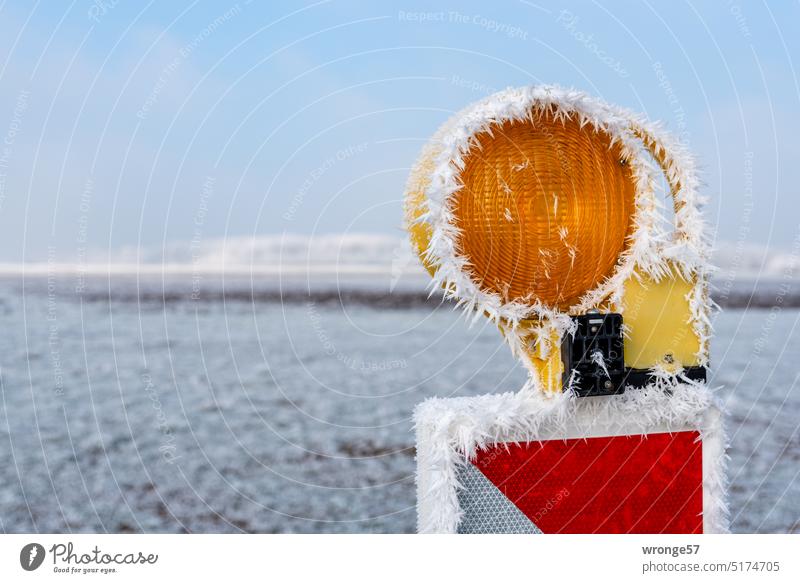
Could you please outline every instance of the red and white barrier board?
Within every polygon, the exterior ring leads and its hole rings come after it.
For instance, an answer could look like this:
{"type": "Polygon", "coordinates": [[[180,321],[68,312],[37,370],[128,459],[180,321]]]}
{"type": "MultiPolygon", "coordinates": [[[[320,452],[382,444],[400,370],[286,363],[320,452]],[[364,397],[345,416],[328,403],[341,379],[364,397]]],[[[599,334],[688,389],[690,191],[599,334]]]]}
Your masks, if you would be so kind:
{"type": "Polygon", "coordinates": [[[679,384],[632,389],[619,396],[578,398],[565,394],[547,396],[526,391],[468,398],[432,399],[419,406],[416,413],[418,464],[418,528],[420,532],[511,533],[720,533],[728,531],[724,476],[725,443],[720,413],[708,388],[703,383],[679,384]]]}

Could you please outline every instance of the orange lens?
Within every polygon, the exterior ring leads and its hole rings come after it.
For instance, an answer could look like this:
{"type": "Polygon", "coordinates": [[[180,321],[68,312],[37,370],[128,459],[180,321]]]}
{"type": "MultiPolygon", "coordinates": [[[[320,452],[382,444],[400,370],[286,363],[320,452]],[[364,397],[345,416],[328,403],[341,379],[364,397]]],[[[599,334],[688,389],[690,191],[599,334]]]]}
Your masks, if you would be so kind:
{"type": "Polygon", "coordinates": [[[576,304],[584,293],[598,286],[613,270],[633,228],[635,186],[629,166],[623,163],[620,145],[611,146],[610,136],[587,125],[582,128],[577,120],[554,120],[550,114],[542,114],[521,122],[506,122],[491,129],[493,134],[479,133],[467,157],[460,178],[465,187],[455,194],[454,207],[455,222],[459,229],[457,244],[459,254],[468,259],[473,278],[484,291],[497,293],[505,300],[539,300],[547,306],[564,310],[576,304]]]}

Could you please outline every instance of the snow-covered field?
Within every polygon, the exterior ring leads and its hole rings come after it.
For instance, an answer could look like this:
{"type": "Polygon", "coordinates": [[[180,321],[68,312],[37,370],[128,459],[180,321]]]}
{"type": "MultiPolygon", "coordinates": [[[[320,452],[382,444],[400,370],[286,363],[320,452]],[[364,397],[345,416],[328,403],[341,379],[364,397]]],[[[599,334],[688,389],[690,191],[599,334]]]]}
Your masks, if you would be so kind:
{"type": "MultiPolygon", "coordinates": [[[[470,395],[519,388],[524,376],[493,327],[482,321],[470,328],[449,306],[405,305],[401,308],[361,301],[342,304],[335,298],[316,295],[309,300],[252,302],[235,295],[192,301],[183,294],[162,293],[161,282],[115,281],[110,298],[104,278],[92,283],[83,295],[75,294],[75,278],[33,278],[0,280],[2,400],[0,404],[0,527],[3,531],[216,532],[410,532],[415,525],[414,454],[410,415],[415,404],[430,396],[470,395]]],[[[797,386],[800,348],[799,310],[730,310],[716,317],[712,381],[729,410],[731,506],[735,532],[783,532],[800,531],[800,391],[797,386]]]]}

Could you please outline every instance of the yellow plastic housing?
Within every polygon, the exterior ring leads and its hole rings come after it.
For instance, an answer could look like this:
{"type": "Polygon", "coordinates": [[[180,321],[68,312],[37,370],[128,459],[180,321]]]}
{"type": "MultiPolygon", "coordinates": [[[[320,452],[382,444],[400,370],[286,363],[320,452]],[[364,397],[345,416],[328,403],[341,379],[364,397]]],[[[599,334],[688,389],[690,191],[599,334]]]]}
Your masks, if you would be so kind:
{"type": "Polygon", "coordinates": [[[534,372],[535,376],[541,383],[541,390],[546,393],[556,393],[562,390],[563,363],[561,359],[561,352],[560,347],[561,339],[557,331],[552,331],[539,342],[534,342],[534,338],[542,336],[535,331],[544,324],[537,320],[527,320],[520,325],[528,331],[522,335],[526,339],[527,349],[522,356],[529,368],[534,372]]]}
{"type": "Polygon", "coordinates": [[[624,340],[625,365],[629,367],[640,369],[652,368],[658,365],[671,372],[687,367],[699,365],[697,356],[700,351],[700,341],[691,324],[692,313],[688,299],[696,282],[683,280],[673,269],[673,274],[656,281],[645,275],[628,279],[624,285],[623,300],[620,309],[623,315],[623,323],[626,333],[624,340]]]}
{"type": "Polygon", "coordinates": [[[412,246],[425,268],[431,276],[435,273],[435,269],[425,257],[425,251],[428,247],[432,234],[432,228],[428,223],[418,221],[425,211],[423,204],[425,200],[425,190],[430,182],[430,175],[434,167],[435,152],[429,152],[428,156],[419,161],[414,172],[410,177],[405,200],[406,228],[409,234],[412,246]]]}
{"type": "MultiPolygon", "coordinates": [[[[698,356],[702,344],[691,324],[692,314],[688,298],[696,283],[683,279],[673,268],[673,273],[657,281],[644,274],[636,274],[624,282],[624,299],[621,305],[608,307],[612,311],[622,311],[625,331],[624,344],[625,367],[638,369],[651,369],[657,366],[671,373],[678,372],[683,368],[699,365],[698,356]]],[[[561,339],[555,335],[551,336],[547,344],[538,343],[534,346],[533,340],[537,335],[534,329],[543,324],[537,321],[529,321],[522,324],[528,331],[529,348],[523,356],[541,383],[543,392],[558,392],[562,390],[563,365],[560,351],[561,339]]]]}

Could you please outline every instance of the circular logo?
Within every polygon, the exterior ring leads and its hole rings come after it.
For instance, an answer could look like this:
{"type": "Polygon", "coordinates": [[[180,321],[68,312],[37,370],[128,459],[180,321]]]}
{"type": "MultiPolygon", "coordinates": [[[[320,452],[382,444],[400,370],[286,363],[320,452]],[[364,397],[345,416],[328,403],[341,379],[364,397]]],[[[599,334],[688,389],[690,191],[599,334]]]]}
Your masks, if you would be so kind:
{"type": "Polygon", "coordinates": [[[27,571],[32,571],[38,568],[43,563],[45,556],[45,549],[41,544],[35,543],[29,543],[23,547],[20,553],[20,563],[23,569],[27,571]]]}

